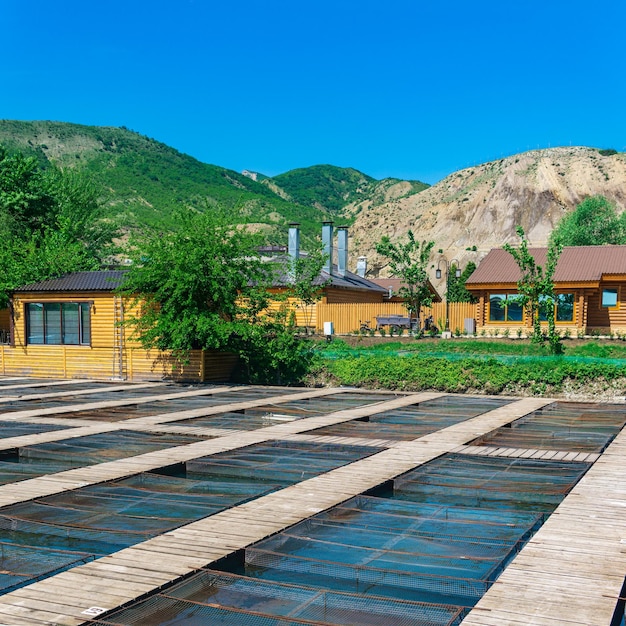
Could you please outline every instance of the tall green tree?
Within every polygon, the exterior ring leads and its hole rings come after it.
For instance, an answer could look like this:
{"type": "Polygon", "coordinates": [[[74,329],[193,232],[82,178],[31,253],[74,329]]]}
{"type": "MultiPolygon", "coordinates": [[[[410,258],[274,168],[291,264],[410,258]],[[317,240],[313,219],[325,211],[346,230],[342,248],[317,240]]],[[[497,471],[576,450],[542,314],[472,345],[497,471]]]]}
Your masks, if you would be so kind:
{"type": "Polygon", "coordinates": [[[114,250],[112,242],[116,232],[115,225],[102,219],[98,190],[87,178],[74,172],[54,168],[42,169],[35,159],[25,157],[19,153],[10,153],[0,146],[0,307],[7,307],[10,291],[21,285],[58,276],[71,271],[98,269],[114,250]]]}
{"type": "Polygon", "coordinates": [[[284,309],[274,312],[268,307],[274,268],[257,255],[258,236],[230,224],[219,209],[202,213],[188,209],[179,211],[176,230],[165,232],[153,230],[133,240],[132,264],[121,292],[134,301],[138,308],[137,314],[129,317],[127,322],[144,347],[175,351],[183,361],[191,349],[214,349],[236,353],[241,357],[245,381],[260,383],[292,383],[305,373],[311,356],[310,344],[295,337],[295,329],[284,309]]]}
{"type": "Polygon", "coordinates": [[[470,260],[462,271],[460,277],[457,278],[456,274],[457,266],[454,264],[451,265],[449,271],[449,277],[448,298],[449,302],[464,302],[473,303],[477,302],[477,298],[466,288],[466,282],[476,268],[476,264],[470,260]]]}
{"type": "Polygon", "coordinates": [[[330,278],[324,281],[320,280],[321,272],[326,258],[320,249],[313,252],[305,256],[301,256],[297,259],[289,261],[291,266],[289,269],[290,275],[294,278],[288,289],[287,295],[292,297],[298,300],[298,307],[302,309],[305,321],[305,325],[307,329],[312,326],[313,305],[322,298],[325,286],[330,282],[330,278]]]}
{"type": "Polygon", "coordinates": [[[583,246],[612,244],[621,245],[626,244],[626,213],[618,215],[614,204],[601,195],[589,197],[579,204],[574,211],[564,216],[556,226],[551,235],[551,241],[561,246],[583,246]]]}
{"type": "Polygon", "coordinates": [[[428,273],[428,265],[434,242],[417,241],[413,233],[410,229],[407,234],[407,240],[403,242],[392,242],[388,236],[384,236],[376,246],[377,252],[388,259],[388,265],[392,276],[401,279],[404,284],[398,291],[398,295],[405,300],[405,305],[411,316],[419,318],[422,306],[430,306],[433,300],[428,273]]]}
{"type": "Polygon", "coordinates": [[[544,343],[544,338],[541,325],[542,318],[547,320],[548,328],[547,339],[553,353],[558,354],[562,352],[560,337],[555,328],[555,312],[556,300],[553,277],[561,250],[559,244],[551,243],[548,249],[546,262],[545,266],[539,265],[528,249],[528,243],[522,226],[517,226],[516,231],[521,240],[519,247],[515,248],[508,243],[503,246],[505,250],[511,254],[520,269],[521,276],[517,283],[520,303],[533,322],[533,341],[537,343],[544,343]]]}

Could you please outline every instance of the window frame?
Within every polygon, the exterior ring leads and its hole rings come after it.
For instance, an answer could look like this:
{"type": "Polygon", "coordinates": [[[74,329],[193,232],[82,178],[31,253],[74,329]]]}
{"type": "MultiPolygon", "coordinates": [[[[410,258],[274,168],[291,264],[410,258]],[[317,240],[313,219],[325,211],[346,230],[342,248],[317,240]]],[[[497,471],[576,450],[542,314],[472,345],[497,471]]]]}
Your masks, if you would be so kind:
{"type": "Polygon", "coordinates": [[[616,286],[614,287],[603,287],[600,289],[599,300],[599,306],[601,310],[605,310],[612,311],[619,310],[620,306],[620,286],[616,286]],[[605,305],[603,302],[605,292],[615,292],[615,305],[605,305]]]}
{"type": "MultiPolygon", "coordinates": [[[[509,300],[514,303],[513,299],[519,297],[519,293],[488,292],[487,296],[487,301],[489,306],[487,316],[487,323],[492,324],[524,324],[526,320],[526,315],[522,306],[521,310],[521,319],[517,320],[513,320],[509,319],[509,300]],[[501,320],[492,319],[492,308],[491,301],[492,297],[503,297],[501,309],[505,318],[501,320]]],[[[555,294],[555,300],[554,315],[556,324],[576,324],[576,294],[573,290],[572,292],[564,292],[555,294]],[[558,320],[559,300],[564,296],[571,296],[572,300],[571,304],[572,310],[572,315],[570,320],[558,320]]],[[[541,323],[547,323],[547,319],[541,319],[541,323]]]]}
{"type": "Polygon", "coordinates": [[[517,303],[512,299],[519,297],[519,293],[488,292],[488,297],[489,309],[487,318],[489,324],[523,324],[525,319],[525,313],[523,307],[517,303]],[[503,319],[499,320],[492,318],[492,297],[503,297],[501,309],[504,315],[503,319]],[[511,304],[519,307],[520,315],[520,319],[509,319],[509,299],[511,300],[511,304]]]}
{"type": "Polygon", "coordinates": [[[91,347],[92,328],[91,317],[91,312],[93,305],[93,301],[65,300],[39,300],[24,302],[25,334],[24,338],[26,346],[64,346],[91,347]],[[31,330],[33,323],[31,316],[31,307],[40,306],[41,323],[40,341],[32,341],[31,330]],[[49,319],[54,312],[58,312],[58,320],[54,320],[54,327],[48,329],[49,319]],[[70,316],[69,304],[76,307],[74,316],[70,316]],[[77,342],[65,342],[66,337],[77,337],[77,342]],[[49,339],[59,337],[59,341],[49,341],[49,339]],[[48,312],[45,307],[49,307],[48,312]]]}

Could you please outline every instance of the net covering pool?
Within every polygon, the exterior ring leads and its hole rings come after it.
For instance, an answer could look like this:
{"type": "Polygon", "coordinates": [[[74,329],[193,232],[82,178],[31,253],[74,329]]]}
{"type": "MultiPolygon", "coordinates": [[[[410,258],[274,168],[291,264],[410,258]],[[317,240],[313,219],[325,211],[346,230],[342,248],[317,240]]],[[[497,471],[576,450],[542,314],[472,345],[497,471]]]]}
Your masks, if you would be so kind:
{"type": "Polygon", "coordinates": [[[327,396],[304,399],[275,404],[268,404],[235,412],[231,412],[210,416],[177,421],[175,425],[188,426],[200,426],[218,428],[242,430],[253,430],[277,424],[283,422],[318,416],[356,407],[369,405],[380,402],[393,400],[396,396],[389,394],[374,394],[346,392],[327,396]]]}
{"type": "Polygon", "coordinates": [[[472,442],[471,445],[479,445],[526,449],[542,449],[578,452],[601,452],[621,430],[626,423],[626,412],[623,405],[602,405],[556,402],[542,409],[482,437],[472,442]]]}
{"type": "Polygon", "coordinates": [[[394,440],[411,440],[508,404],[508,400],[489,398],[467,398],[451,396],[446,396],[415,405],[372,415],[365,419],[354,420],[314,430],[310,434],[333,436],[364,437],[394,440]]]}
{"type": "Polygon", "coordinates": [[[436,460],[396,479],[394,493],[388,497],[359,496],[247,548],[243,561],[224,572],[207,569],[150,598],[99,620],[97,624],[140,624],[159,626],[170,624],[193,624],[195,619],[218,624],[318,624],[351,625],[458,624],[540,525],[546,515],[587,470],[587,464],[573,463],[532,462],[497,458],[488,466],[475,463],[471,456],[451,455],[436,460]],[[476,497],[482,488],[511,493],[520,488],[524,498],[476,497]],[[528,507],[529,485],[540,503],[528,507]]]}
{"type": "Polygon", "coordinates": [[[260,444],[244,449],[227,452],[189,463],[181,472],[143,473],[116,481],[91,486],[5,507],[0,510],[0,594],[10,590],[88,560],[111,553],[277,489],[373,453],[374,449],[344,446],[270,445],[260,444]],[[285,456],[282,461],[275,460],[273,471],[269,469],[270,457],[285,456]],[[297,464],[307,467],[304,473],[296,471],[297,464]]]}
{"type": "MultiPolygon", "coordinates": [[[[255,389],[242,388],[213,394],[209,393],[205,395],[158,400],[142,403],[133,404],[132,400],[125,406],[85,410],[67,414],[63,417],[108,422],[114,422],[141,417],[153,416],[171,412],[199,409],[238,402],[258,401],[264,398],[280,395],[288,395],[302,391],[298,389],[255,389]]],[[[165,392],[158,392],[159,388],[149,395],[164,395],[186,391],[180,388],[173,389],[168,387],[165,392]]],[[[219,386],[192,387],[186,390],[205,389],[219,391],[219,386]]]]}
{"type": "Polygon", "coordinates": [[[113,432],[97,434],[38,444],[0,452],[0,484],[5,484],[56,472],[137,455],[149,452],[187,444],[198,441],[195,437],[183,435],[174,435],[159,433],[148,433],[121,430],[113,432]]]}

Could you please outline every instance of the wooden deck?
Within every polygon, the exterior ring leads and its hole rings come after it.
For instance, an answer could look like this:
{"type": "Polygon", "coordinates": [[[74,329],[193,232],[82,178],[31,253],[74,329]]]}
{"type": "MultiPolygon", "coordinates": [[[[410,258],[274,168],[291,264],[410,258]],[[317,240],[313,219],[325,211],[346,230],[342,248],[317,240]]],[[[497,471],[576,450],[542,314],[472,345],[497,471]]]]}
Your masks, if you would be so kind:
{"type": "MultiPolygon", "coordinates": [[[[462,623],[466,626],[609,624],[626,572],[626,488],[623,480],[626,464],[626,431],[619,435],[602,455],[548,450],[530,450],[467,445],[474,439],[547,405],[550,400],[532,398],[522,399],[411,441],[313,435],[308,431],[440,397],[440,393],[419,393],[390,398],[381,402],[277,424],[252,431],[177,426],[176,421],[270,404],[269,398],[159,414],[110,423],[63,417],[69,413],[123,405],[123,400],[56,407],[43,413],[37,409],[10,413],[0,418],[23,422],[70,424],[68,429],[0,440],[1,449],[124,429],[192,434],[213,438],[162,450],[0,486],[0,507],[131,475],[211,454],[276,439],[369,446],[380,450],[368,457],[224,511],[81,566],[0,596],[0,625],[82,624],[103,611],[118,607],[304,519],[381,484],[443,454],[448,453],[595,462],[592,468],[519,554],[462,623]]],[[[272,404],[355,390],[319,389],[272,397],[272,404]]],[[[127,404],[156,400],[152,397],[130,399],[127,404]]],[[[159,396],[183,397],[184,392],[159,396]]]]}

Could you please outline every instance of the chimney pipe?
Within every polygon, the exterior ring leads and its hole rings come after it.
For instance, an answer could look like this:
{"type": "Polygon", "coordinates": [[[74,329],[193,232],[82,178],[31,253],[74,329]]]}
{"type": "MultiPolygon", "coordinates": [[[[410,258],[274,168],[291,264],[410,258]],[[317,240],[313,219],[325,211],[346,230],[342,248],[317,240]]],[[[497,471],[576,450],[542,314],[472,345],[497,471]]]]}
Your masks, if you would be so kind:
{"type": "Polygon", "coordinates": [[[329,276],[332,276],[333,258],[333,221],[324,221],[322,224],[322,238],[323,254],[325,255],[325,259],[323,269],[329,276]]]}
{"type": "Polygon", "coordinates": [[[365,278],[365,277],[367,270],[367,257],[363,256],[359,256],[357,260],[357,267],[356,271],[357,275],[363,278],[365,278]]]}
{"type": "Polygon", "coordinates": [[[289,224],[288,247],[288,258],[289,264],[288,271],[288,275],[290,282],[295,282],[296,276],[296,262],[299,258],[300,250],[300,238],[299,223],[293,222],[289,224]]]}
{"type": "Polygon", "coordinates": [[[338,226],[338,255],[337,272],[339,277],[345,277],[347,269],[348,257],[348,226],[338,226]]]}

